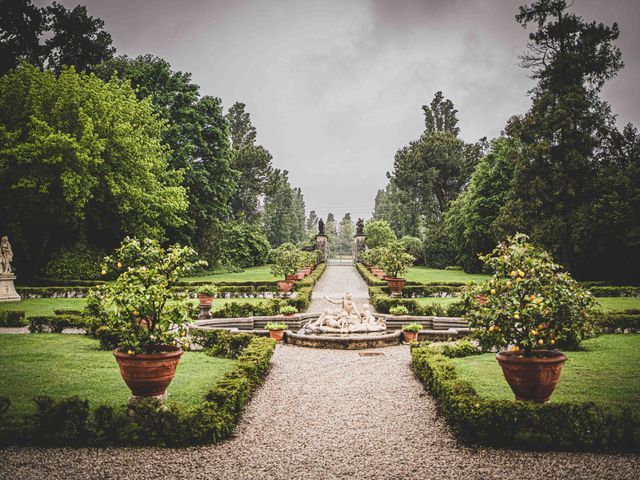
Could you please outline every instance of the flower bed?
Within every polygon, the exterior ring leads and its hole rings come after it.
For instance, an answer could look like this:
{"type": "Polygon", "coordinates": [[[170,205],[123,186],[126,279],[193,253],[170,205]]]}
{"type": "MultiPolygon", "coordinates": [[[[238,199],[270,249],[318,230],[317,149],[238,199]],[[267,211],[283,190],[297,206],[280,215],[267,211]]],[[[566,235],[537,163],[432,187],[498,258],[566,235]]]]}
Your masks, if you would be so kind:
{"type": "Polygon", "coordinates": [[[440,410],[457,433],[465,440],[485,444],[535,449],[627,451],[640,451],[640,413],[633,407],[610,407],[587,402],[551,403],[537,404],[512,400],[491,400],[481,397],[470,382],[461,379],[453,360],[427,346],[415,345],[411,351],[413,366],[418,377],[438,400],[440,410]]]}

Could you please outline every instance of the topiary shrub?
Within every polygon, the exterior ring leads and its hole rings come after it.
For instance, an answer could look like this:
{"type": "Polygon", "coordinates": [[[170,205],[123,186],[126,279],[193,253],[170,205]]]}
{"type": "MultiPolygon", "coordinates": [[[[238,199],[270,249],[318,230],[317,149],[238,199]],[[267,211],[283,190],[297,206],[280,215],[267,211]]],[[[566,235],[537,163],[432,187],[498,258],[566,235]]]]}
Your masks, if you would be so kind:
{"type": "Polygon", "coordinates": [[[0,310],[0,327],[21,327],[27,325],[26,315],[24,311],[0,310]]]}
{"type": "Polygon", "coordinates": [[[104,250],[89,245],[85,243],[79,243],[70,248],[58,251],[46,265],[44,271],[47,277],[55,279],[68,280],[92,280],[100,278],[101,271],[100,264],[105,254],[104,250]]]}

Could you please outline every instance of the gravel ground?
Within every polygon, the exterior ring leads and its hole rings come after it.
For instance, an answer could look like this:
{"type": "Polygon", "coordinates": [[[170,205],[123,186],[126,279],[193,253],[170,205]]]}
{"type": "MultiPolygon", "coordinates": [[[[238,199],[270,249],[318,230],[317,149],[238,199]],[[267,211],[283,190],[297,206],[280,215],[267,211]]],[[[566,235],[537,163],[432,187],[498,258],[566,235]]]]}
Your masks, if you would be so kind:
{"type": "Polygon", "coordinates": [[[640,456],[573,453],[536,453],[484,448],[469,448],[458,444],[441,417],[437,416],[435,403],[411,372],[408,347],[400,346],[374,350],[385,355],[361,357],[358,352],[308,349],[279,344],[273,359],[273,367],[265,383],[256,393],[246,410],[232,439],[214,446],[182,449],[11,449],[0,451],[0,479],[139,479],[166,478],[249,479],[274,478],[291,479],[340,478],[371,479],[405,478],[438,479],[602,479],[638,479],[640,456]]]}
{"type": "Polygon", "coordinates": [[[354,266],[339,266],[329,265],[318,282],[316,284],[312,293],[311,302],[306,312],[321,312],[328,307],[334,308],[337,307],[324,299],[324,294],[333,299],[340,299],[346,292],[352,292],[354,300],[359,307],[364,303],[368,303],[369,299],[367,285],[354,266]]]}

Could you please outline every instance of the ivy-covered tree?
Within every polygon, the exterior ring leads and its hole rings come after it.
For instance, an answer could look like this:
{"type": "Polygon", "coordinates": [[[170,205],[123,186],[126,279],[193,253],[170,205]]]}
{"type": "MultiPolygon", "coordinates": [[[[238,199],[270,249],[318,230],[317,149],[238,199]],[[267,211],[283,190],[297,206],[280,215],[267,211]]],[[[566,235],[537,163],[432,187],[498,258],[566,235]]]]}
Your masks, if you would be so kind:
{"type": "Polygon", "coordinates": [[[168,163],[168,152],[162,141],[164,122],[158,118],[149,100],[138,101],[131,87],[116,80],[105,82],[94,76],[75,72],[73,68],[63,69],[59,76],[26,64],[0,78],[0,213],[4,231],[14,239],[17,266],[24,276],[35,275],[55,251],[83,241],[108,249],[114,247],[125,234],[163,239],[166,228],[181,226],[187,206],[185,191],[181,184],[182,172],[171,168],[168,163]]]}

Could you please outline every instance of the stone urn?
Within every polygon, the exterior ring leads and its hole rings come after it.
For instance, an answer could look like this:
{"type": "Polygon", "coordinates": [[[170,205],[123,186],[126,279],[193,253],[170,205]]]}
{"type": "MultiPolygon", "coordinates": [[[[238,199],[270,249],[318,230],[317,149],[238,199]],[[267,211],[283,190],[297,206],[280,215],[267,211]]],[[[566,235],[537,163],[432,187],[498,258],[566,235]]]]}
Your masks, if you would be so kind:
{"type": "Polygon", "coordinates": [[[401,296],[403,288],[407,279],[387,276],[383,279],[386,280],[390,291],[392,296],[401,296]]]}
{"type": "Polygon", "coordinates": [[[201,307],[203,306],[207,306],[211,307],[213,300],[213,296],[209,294],[199,293],[198,296],[199,303],[201,307]]]}
{"type": "Polygon", "coordinates": [[[536,403],[543,403],[548,401],[556,386],[559,381],[562,368],[567,358],[563,353],[549,350],[533,350],[533,357],[525,357],[519,352],[499,352],[496,356],[498,362],[502,368],[505,378],[510,386],[517,400],[532,401],[536,403]]]}
{"type": "Polygon", "coordinates": [[[167,352],[152,354],[137,354],[131,355],[116,349],[113,353],[119,365],[122,377],[134,396],[141,397],[151,397],[163,395],[174,377],[177,366],[183,353],[182,349],[175,347],[167,347],[167,352]]]}

